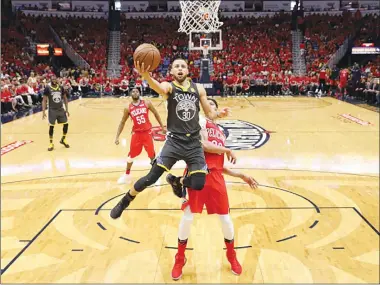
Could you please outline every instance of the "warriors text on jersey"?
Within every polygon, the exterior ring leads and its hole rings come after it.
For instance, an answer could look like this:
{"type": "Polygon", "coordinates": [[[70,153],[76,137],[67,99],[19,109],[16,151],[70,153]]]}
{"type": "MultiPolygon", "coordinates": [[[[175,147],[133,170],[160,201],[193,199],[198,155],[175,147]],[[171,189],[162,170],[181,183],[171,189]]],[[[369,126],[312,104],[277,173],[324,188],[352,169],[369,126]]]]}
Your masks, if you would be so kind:
{"type": "Polygon", "coordinates": [[[149,109],[146,104],[144,100],[140,100],[140,101],[137,106],[132,103],[129,106],[129,113],[133,121],[133,131],[136,132],[149,131],[152,127],[151,123],[149,119],[149,109]]]}
{"type": "MultiPolygon", "coordinates": [[[[206,119],[205,125],[202,127],[207,130],[208,136],[208,141],[218,146],[225,146],[226,137],[225,137],[224,133],[218,125],[214,123],[210,120],[206,119]]],[[[223,170],[224,160],[224,154],[220,154],[210,153],[205,152],[205,156],[206,162],[207,165],[210,170],[218,170],[222,171],[223,170]]]]}
{"type": "Polygon", "coordinates": [[[172,83],[172,92],[169,96],[167,100],[168,119],[167,120],[167,128],[169,132],[174,134],[179,135],[199,134],[200,128],[199,124],[200,98],[198,90],[196,84],[190,81],[190,85],[188,88],[184,88],[173,83],[172,83]]]}

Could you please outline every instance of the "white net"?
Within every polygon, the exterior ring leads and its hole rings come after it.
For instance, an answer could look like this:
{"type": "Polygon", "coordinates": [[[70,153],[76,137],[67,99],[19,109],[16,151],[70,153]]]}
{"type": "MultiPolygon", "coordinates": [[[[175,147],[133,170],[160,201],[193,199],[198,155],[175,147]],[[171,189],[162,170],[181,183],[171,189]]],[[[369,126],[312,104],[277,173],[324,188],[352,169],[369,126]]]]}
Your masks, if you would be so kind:
{"type": "Polygon", "coordinates": [[[180,24],[179,32],[184,32],[187,34],[197,31],[212,32],[218,30],[219,27],[223,25],[223,23],[219,21],[218,15],[218,11],[220,3],[220,0],[180,0],[180,2],[182,13],[180,24]]]}

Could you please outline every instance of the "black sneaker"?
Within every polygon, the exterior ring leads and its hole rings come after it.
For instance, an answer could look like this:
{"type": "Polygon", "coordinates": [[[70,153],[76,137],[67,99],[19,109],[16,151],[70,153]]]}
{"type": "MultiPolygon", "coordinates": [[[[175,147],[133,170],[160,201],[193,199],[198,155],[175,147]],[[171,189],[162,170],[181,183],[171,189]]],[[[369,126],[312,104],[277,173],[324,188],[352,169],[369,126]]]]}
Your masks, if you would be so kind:
{"type": "Polygon", "coordinates": [[[60,143],[64,145],[66,148],[70,148],[70,146],[66,141],[66,140],[62,138],[60,141],[60,143]]]}
{"type": "Polygon", "coordinates": [[[182,198],[183,196],[183,186],[180,182],[180,177],[177,177],[171,174],[168,174],[166,177],[166,181],[171,185],[174,193],[177,197],[182,198]]]}
{"type": "Polygon", "coordinates": [[[130,203],[134,198],[127,193],[118,203],[115,207],[111,210],[110,215],[111,218],[115,219],[119,218],[124,210],[128,207],[130,203]]]}

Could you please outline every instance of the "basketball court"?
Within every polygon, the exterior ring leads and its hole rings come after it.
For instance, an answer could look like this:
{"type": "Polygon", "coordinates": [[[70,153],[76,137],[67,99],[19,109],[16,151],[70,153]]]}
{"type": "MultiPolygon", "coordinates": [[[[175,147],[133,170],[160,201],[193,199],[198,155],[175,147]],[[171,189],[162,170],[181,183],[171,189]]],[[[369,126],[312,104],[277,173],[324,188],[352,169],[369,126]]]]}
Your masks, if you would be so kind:
{"type": "MultiPolygon", "coordinates": [[[[220,107],[232,107],[232,117],[220,122],[228,134],[229,146],[236,149],[238,161],[234,167],[254,177],[261,184],[256,191],[234,179],[227,177],[232,219],[235,226],[237,254],[244,271],[239,277],[232,274],[225,254],[223,239],[218,218],[204,214],[197,216],[194,221],[186,253],[188,260],[180,283],[379,283],[379,114],[332,98],[255,97],[218,99],[220,107]]],[[[164,177],[155,185],[140,194],[118,221],[109,217],[110,210],[127,190],[129,186],[118,186],[116,182],[125,169],[132,121],[128,120],[119,147],[114,144],[117,128],[128,99],[77,99],[70,103],[69,133],[67,138],[72,148],[66,149],[60,145],[61,127],[55,128],[55,151],[48,152],[48,122],[42,121],[40,113],[2,125],[2,147],[15,142],[28,141],[17,148],[7,148],[8,152],[2,153],[1,228],[1,281],[5,283],[157,283],[172,282],[171,271],[177,244],[177,230],[181,215],[180,202],[165,183],[164,177]]],[[[135,163],[131,173],[134,181],[146,173],[150,166],[145,152],[135,163]]],[[[158,98],[152,102],[166,121],[165,103],[158,98]]],[[[182,173],[184,165],[179,162],[172,171],[177,174],[182,173]]],[[[156,151],[163,145],[163,141],[155,141],[156,151]]]]}

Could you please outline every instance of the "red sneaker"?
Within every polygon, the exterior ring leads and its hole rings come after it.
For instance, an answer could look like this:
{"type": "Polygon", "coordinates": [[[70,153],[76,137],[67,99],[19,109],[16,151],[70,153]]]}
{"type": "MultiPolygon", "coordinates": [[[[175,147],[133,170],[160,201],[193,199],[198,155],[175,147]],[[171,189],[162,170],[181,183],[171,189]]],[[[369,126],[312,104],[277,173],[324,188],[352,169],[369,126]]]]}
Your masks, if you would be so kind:
{"type": "Polygon", "coordinates": [[[187,260],[185,256],[184,255],[180,255],[177,253],[175,257],[175,263],[172,270],[172,279],[175,280],[179,280],[182,276],[182,270],[184,266],[185,265],[187,260]]]}
{"type": "Polygon", "coordinates": [[[242,272],[242,267],[236,257],[236,251],[234,250],[232,251],[227,251],[227,258],[228,260],[231,265],[231,269],[232,273],[236,275],[240,275],[242,272]]]}

